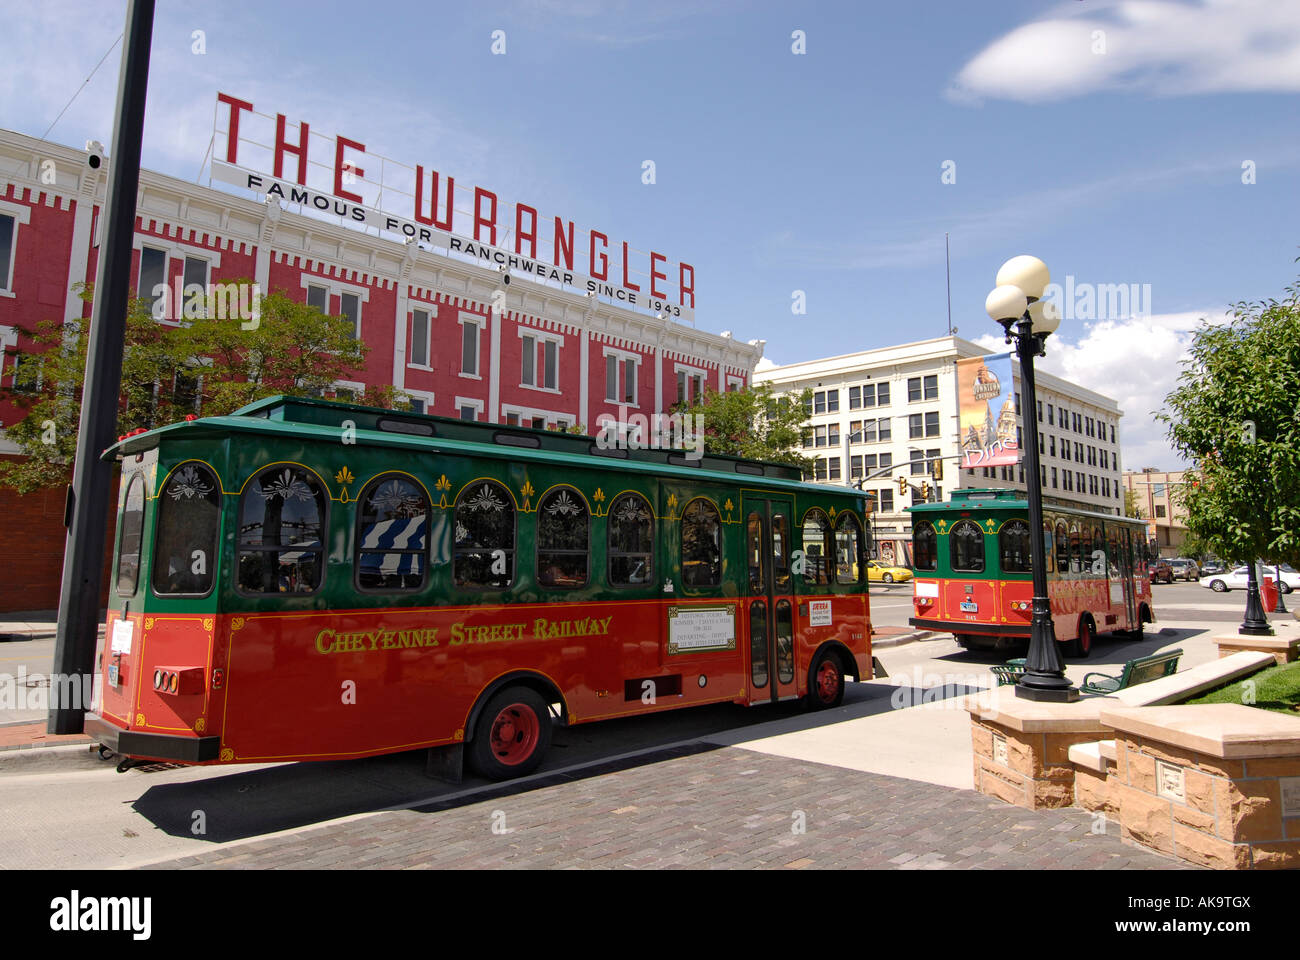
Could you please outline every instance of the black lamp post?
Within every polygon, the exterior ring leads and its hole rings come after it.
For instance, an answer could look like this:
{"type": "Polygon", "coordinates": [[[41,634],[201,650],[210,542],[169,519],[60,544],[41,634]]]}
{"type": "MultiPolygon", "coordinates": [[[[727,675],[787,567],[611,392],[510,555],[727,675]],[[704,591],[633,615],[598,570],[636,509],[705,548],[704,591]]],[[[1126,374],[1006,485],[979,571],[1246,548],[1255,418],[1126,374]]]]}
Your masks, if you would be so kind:
{"type": "Polygon", "coordinates": [[[1026,479],[1033,588],[1031,634],[1025,672],[1014,689],[1017,697],[1036,701],[1067,702],[1078,700],[1079,692],[1065,676],[1063,660],[1056,640],[1048,597],[1043,533],[1041,475],[1039,461],[1034,370],[1034,357],[1045,355],[1044,341],[1058,327],[1061,315],[1054,304],[1040,299],[1051,278],[1047,266],[1033,256],[1017,256],[1006,262],[997,273],[996,286],[986,300],[986,312],[1004,327],[1007,343],[1015,342],[1020,363],[1024,408],[1019,411],[1024,428],[1026,479]]]}
{"type": "Polygon", "coordinates": [[[1247,562],[1247,600],[1244,620],[1238,631],[1240,635],[1257,636],[1269,636],[1275,634],[1268,621],[1261,599],[1255,561],[1247,562]]]}

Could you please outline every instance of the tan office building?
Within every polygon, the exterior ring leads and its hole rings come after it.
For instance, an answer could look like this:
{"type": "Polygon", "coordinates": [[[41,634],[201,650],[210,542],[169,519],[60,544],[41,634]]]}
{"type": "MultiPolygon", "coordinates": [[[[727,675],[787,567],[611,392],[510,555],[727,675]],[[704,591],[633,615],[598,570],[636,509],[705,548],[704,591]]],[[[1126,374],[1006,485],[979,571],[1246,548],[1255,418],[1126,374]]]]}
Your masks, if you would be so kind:
{"type": "Polygon", "coordinates": [[[1151,466],[1138,471],[1126,471],[1123,476],[1124,490],[1133,492],[1133,498],[1139,516],[1147,522],[1148,541],[1160,557],[1181,557],[1187,532],[1186,521],[1186,510],[1180,502],[1179,493],[1184,485],[1193,481],[1194,471],[1161,471],[1151,466]]]}

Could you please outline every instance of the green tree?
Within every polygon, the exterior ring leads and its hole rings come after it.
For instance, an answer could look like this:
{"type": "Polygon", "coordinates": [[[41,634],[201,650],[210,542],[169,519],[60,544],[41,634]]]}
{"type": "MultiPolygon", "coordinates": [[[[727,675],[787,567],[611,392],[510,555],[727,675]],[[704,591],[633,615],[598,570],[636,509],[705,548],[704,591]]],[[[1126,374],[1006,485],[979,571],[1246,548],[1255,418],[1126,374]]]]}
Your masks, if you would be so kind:
{"type": "Polygon", "coordinates": [[[801,453],[803,428],[807,416],[806,407],[811,404],[811,389],[798,396],[776,395],[768,383],[733,391],[721,392],[708,388],[689,405],[677,404],[672,411],[692,415],[701,414],[705,437],[704,446],[705,452],[792,464],[806,470],[811,468],[813,460],[801,453]]]}
{"type": "Polygon", "coordinates": [[[1216,325],[1205,322],[1197,330],[1177,388],[1165,399],[1169,411],[1160,415],[1174,448],[1196,465],[1198,480],[1182,487],[1178,495],[1187,510],[1187,527],[1195,545],[1224,558],[1259,558],[1300,564],[1300,394],[1300,285],[1287,286],[1284,298],[1235,304],[1230,322],[1216,325]]]}
{"type": "MultiPolygon", "coordinates": [[[[304,396],[325,394],[336,380],[355,379],[370,348],[355,339],[350,319],[328,316],[277,291],[262,298],[257,322],[215,318],[215,309],[178,327],[153,320],[145,300],[131,300],[127,317],[117,435],[178,421],[190,414],[223,415],[257,399],[278,394],[304,396]]],[[[76,450],[88,341],[82,322],[43,321],[27,332],[38,348],[19,365],[13,385],[0,392],[26,415],[5,430],[6,437],[22,448],[23,460],[0,463],[0,483],[24,492],[68,482],[76,450]]],[[[409,399],[388,384],[368,388],[362,401],[392,409],[409,407],[409,399]]],[[[93,294],[88,285],[79,294],[88,302],[93,294]]]]}
{"type": "Polygon", "coordinates": [[[1142,518],[1143,515],[1139,506],[1136,491],[1132,489],[1126,489],[1124,493],[1124,516],[1131,518],[1142,518]]]}

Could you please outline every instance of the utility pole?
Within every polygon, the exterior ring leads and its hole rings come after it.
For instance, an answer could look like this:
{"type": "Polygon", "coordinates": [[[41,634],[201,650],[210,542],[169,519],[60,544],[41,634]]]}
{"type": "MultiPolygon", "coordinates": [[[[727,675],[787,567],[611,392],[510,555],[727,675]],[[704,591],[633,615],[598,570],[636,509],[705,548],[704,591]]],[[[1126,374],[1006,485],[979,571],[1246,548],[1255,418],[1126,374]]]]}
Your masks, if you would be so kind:
{"type": "MultiPolygon", "coordinates": [[[[99,620],[99,602],[113,465],[100,460],[100,454],[115,440],[132,257],[135,216],[155,0],[128,0],[106,200],[102,218],[106,228],[96,278],[73,481],[69,494],[71,517],[65,551],[53,668],[56,677],[81,676],[81,696],[68,704],[52,696],[47,727],[49,734],[81,733],[91,688],[99,620]]],[[[78,689],[69,681],[61,689],[78,689]]]]}

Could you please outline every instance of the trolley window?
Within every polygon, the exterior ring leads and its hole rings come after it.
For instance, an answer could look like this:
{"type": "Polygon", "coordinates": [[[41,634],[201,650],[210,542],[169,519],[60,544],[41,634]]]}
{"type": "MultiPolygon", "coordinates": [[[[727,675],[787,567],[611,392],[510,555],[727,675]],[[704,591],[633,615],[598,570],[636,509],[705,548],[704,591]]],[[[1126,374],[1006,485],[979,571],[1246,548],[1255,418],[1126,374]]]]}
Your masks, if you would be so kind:
{"type": "Polygon", "coordinates": [[[203,596],[211,591],[215,577],[221,503],[219,482],[211,470],[201,462],[183,463],[172,472],[157,501],[157,525],[152,563],[152,582],[155,595],[203,596]]]}
{"type": "Polygon", "coordinates": [[[927,521],[921,521],[915,525],[913,536],[913,552],[914,568],[919,571],[927,571],[934,572],[937,568],[937,538],[934,526],[927,521]]]}
{"type": "Polygon", "coordinates": [[[834,552],[830,525],[825,513],[818,509],[813,509],[805,516],[803,528],[803,545],[806,563],[804,581],[807,584],[827,585],[831,582],[830,567],[834,552]]]}
{"type": "Polygon", "coordinates": [[[839,584],[858,584],[864,572],[861,529],[856,517],[850,513],[842,513],[836,522],[836,579],[839,584]]]}
{"type": "Polygon", "coordinates": [[[577,588],[586,584],[588,577],[589,543],[589,511],[581,495],[574,488],[560,487],[547,493],[538,504],[537,517],[537,576],[539,584],[550,587],[577,588]]]}
{"type": "Polygon", "coordinates": [[[1057,572],[1062,575],[1069,573],[1069,553],[1070,547],[1067,527],[1064,521],[1058,521],[1055,528],[1055,544],[1057,572]]]}
{"type": "Polygon", "coordinates": [[[144,515],[144,482],[142,473],[137,472],[130,480],[124,502],[122,523],[119,541],[117,592],[120,597],[128,598],[133,596],[137,590],[141,552],[144,515]]]}
{"type": "Polygon", "coordinates": [[[515,510],[509,493],[503,486],[491,481],[482,481],[465,488],[457,498],[455,510],[455,540],[454,579],[457,586],[504,588],[510,586],[514,579],[515,529],[515,510]]]}
{"type": "Polygon", "coordinates": [[[1020,573],[1031,572],[1031,544],[1028,524],[1024,521],[1016,519],[1004,523],[999,532],[999,548],[1003,573],[1020,573]]]}
{"type": "Polygon", "coordinates": [[[423,587],[426,579],[430,502],[423,488],[406,476],[389,474],[378,478],[366,487],[359,499],[356,571],[358,588],[365,591],[415,591],[423,587]]]}
{"type": "Polygon", "coordinates": [[[276,465],[264,470],[249,482],[241,498],[238,543],[237,582],[239,590],[254,594],[309,593],[319,589],[323,578],[323,532],[327,501],[322,485],[308,470],[294,466],[276,465]]]}
{"type": "Polygon", "coordinates": [[[950,532],[950,564],[953,572],[981,573],[985,570],[984,535],[978,524],[970,520],[962,520],[954,524],[950,532]]]}
{"type": "Polygon", "coordinates": [[[698,498],[689,503],[683,513],[681,527],[681,556],[682,578],[685,585],[691,587],[718,586],[721,581],[721,527],[720,516],[715,506],[706,499],[698,498]]]}
{"type": "Polygon", "coordinates": [[[610,583],[617,586],[646,584],[653,581],[653,548],[654,538],[653,519],[649,502],[636,492],[619,495],[612,503],[608,515],[607,525],[610,583]]]}

